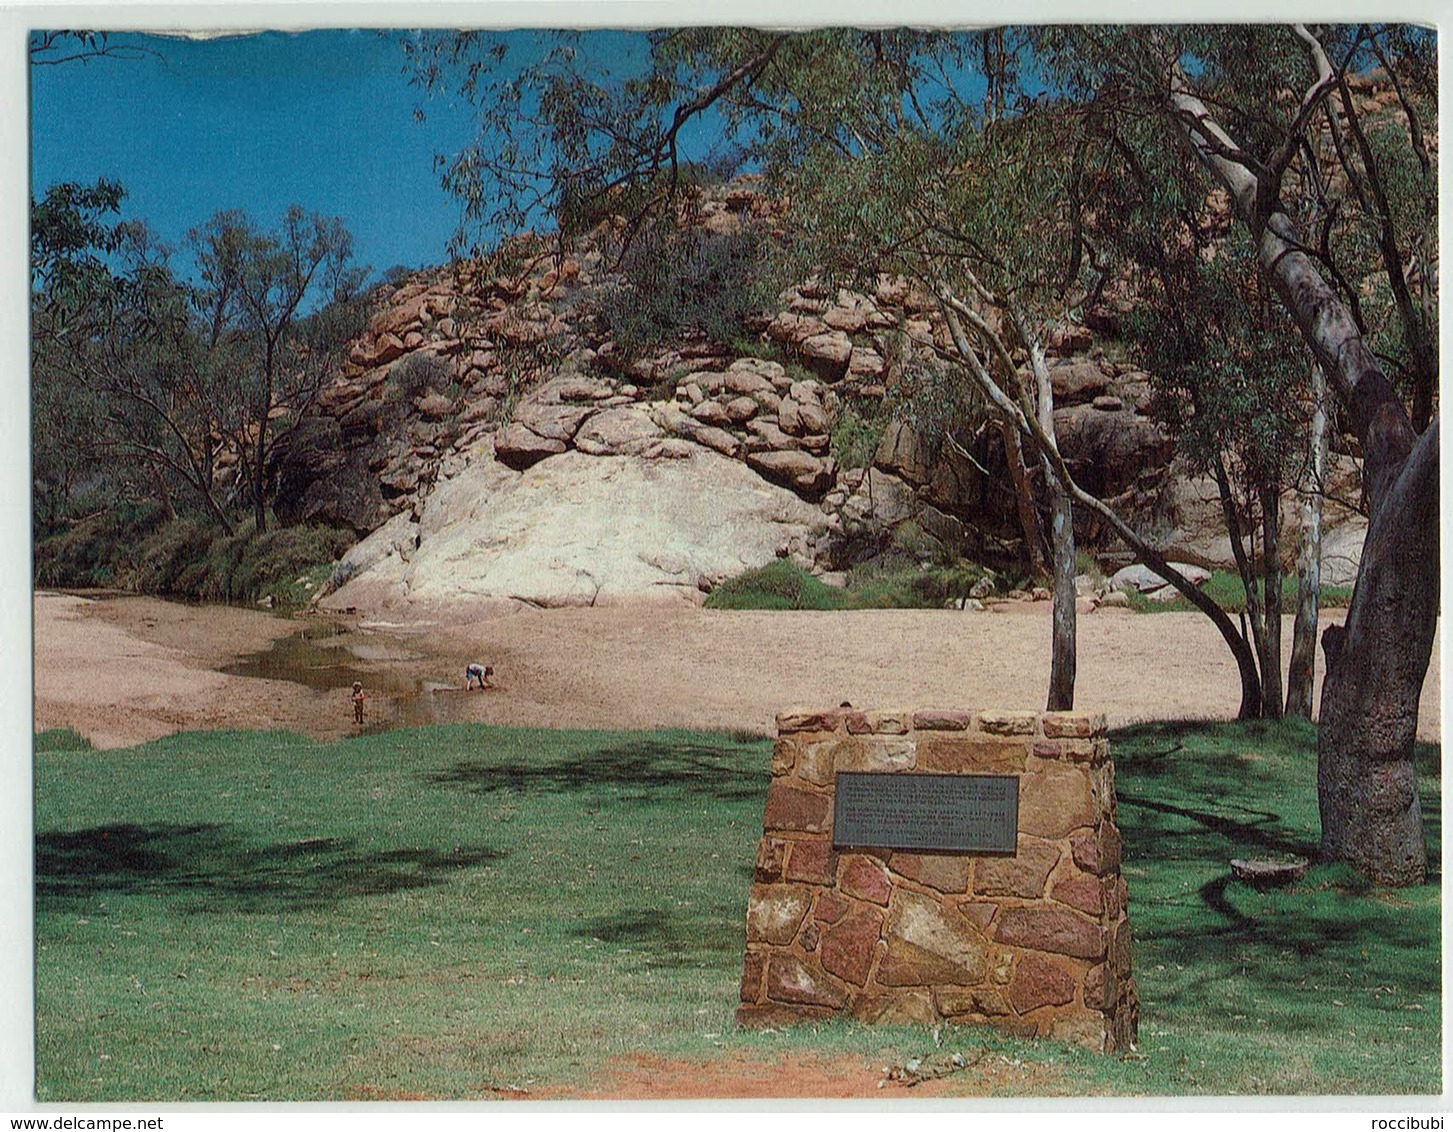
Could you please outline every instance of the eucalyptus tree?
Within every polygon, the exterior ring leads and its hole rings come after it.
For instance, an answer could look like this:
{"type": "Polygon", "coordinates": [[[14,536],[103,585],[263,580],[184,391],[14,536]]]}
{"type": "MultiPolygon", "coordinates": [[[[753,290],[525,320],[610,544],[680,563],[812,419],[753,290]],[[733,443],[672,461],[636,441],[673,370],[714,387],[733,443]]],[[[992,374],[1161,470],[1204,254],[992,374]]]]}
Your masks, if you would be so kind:
{"type": "Polygon", "coordinates": [[[42,517],[53,520],[65,513],[75,482],[84,477],[155,500],[172,516],[174,491],[186,492],[230,533],[233,526],[215,492],[213,463],[217,397],[207,356],[195,327],[188,289],[171,274],[165,250],[142,223],[118,219],[124,192],[119,184],[103,181],[92,187],[60,182],[32,205],[32,405],[35,431],[34,474],[42,517]]]}
{"type": "MultiPolygon", "coordinates": [[[[1322,637],[1327,666],[1319,724],[1319,793],[1324,857],[1347,860],[1380,884],[1418,884],[1426,874],[1426,852],[1412,753],[1421,687],[1429,664],[1438,610],[1438,424],[1435,416],[1420,433],[1374,346],[1378,338],[1364,308],[1369,285],[1380,281],[1389,293],[1409,249],[1430,247],[1432,232],[1399,232],[1395,212],[1375,206],[1376,256],[1360,263],[1361,285],[1346,276],[1357,250],[1341,238],[1358,233],[1340,217],[1362,203],[1357,193],[1335,199],[1315,193],[1324,173],[1318,164],[1319,122],[1346,113],[1331,97],[1347,98],[1353,72],[1378,55],[1396,75],[1404,65],[1390,54],[1401,44],[1418,71],[1419,38],[1403,29],[1296,27],[1061,29],[1046,32],[1038,43],[1068,91],[1107,118],[1156,120],[1163,126],[1160,145],[1188,145],[1247,233],[1258,270],[1277,295],[1305,346],[1341,401],[1343,420],[1359,444],[1369,528],[1346,627],[1328,629],[1322,637]]],[[[1418,375],[1416,328],[1403,325],[1418,417],[1435,400],[1429,371],[1418,375]]],[[[1419,109],[1403,90],[1406,118],[1398,149],[1425,154],[1419,109]]],[[[1393,298],[1400,319],[1408,315],[1407,304],[1393,298]]]]}
{"type": "Polygon", "coordinates": [[[276,229],[264,230],[239,210],[222,211],[189,233],[202,281],[195,294],[214,365],[230,375],[225,400],[219,405],[251,497],[255,531],[265,532],[271,493],[268,463],[277,444],[301,419],[321,391],[335,352],[350,331],[362,328],[344,319],[324,341],[317,338],[318,316],[309,321],[309,302],[355,309],[365,270],[351,265],[352,237],[341,220],[308,213],[296,205],[289,207],[276,229]]]}

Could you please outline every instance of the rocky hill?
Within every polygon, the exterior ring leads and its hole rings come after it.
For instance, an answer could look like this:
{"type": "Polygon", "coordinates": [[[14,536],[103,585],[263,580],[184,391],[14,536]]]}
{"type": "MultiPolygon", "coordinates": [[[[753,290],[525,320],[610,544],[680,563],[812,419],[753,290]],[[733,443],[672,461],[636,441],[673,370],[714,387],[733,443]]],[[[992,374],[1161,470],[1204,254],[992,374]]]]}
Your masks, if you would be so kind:
{"type": "MultiPolygon", "coordinates": [[[[900,279],[881,277],[870,294],[798,285],[732,347],[686,339],[638,359],[622,358],[599,316],[601,302],[620,300],[599,247],[588,238],[567,257],[520,242],[517,271],[490,275],[474,262],[423,272],[381,292],[367,330],[277,465],[288,520],[349,526],[363,537],[336,570],[324,606],[380,610],[400,605],[571,606],[640,598],[697,601],[721,579],[780,557],[829,576],[884,549],[902,527],[991,565],[1015,559],[1018,533],[996,430],[985,427],[963,450],[946,449],[890,410],[905,375],[935,367],[933,344],[948,346],[947,332],[928,298],[900,279]]],[[[1170,440],[1150,414],[1150,376],[1112,358],[1116,312],[1108,308],[1050,342],[1060,444],[1083,486],[1114,503],[1180,559],[1207,566],[1230,565],[1214,488],[1181,475],[1170,440]]],[[[749,177],[704,194],[691,222],[723,238],[771,221],[777,208],[749,177]]],[[[1335,579],[1353,569],[1361,535],[1350,512],[1331,515],[1328,568],[1335,579]]],[[[1084,544],[1110,549],[1104,534],[1082,516],[1084,544]]]]}

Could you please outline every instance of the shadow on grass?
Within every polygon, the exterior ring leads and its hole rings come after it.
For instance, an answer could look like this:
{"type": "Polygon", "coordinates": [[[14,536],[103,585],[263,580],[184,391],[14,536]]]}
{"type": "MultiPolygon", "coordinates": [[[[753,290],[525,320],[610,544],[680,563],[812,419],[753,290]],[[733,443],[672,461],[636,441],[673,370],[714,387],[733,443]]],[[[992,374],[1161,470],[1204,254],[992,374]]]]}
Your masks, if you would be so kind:
{"type": "Polygon", "coordinates": [[[361,850],[350,840],[319,838],[267,845],[249,844],[218,823],[99,826],[78,831],[42,833],[36,838],[35,879],[38,904],[92,903],[113,895],[142,894],[182,898],[199,911],[271,912],[330,908],[351,897],[380,895],[441,884],[452,872],[503,858],[505,852],[485,847],[462,847],[446,852],[428,849],[361,850]]]}
{"type": "MultiPolygon", "coordinates": [[[[701,966],[706,961],[718,966],[724,957],[739,959],[744,942],[739,931],[719,931],[716,924],[708,924],[702,915],[679,916],[660,908],[631,908],[597,918],[571,932],[576,938],[589,939],[640,952],[649,958],[649,965],[657,967],[701,966]]],[[[723,906],[715,909],[715,918],[735,926],[745,902],[744,896],[742,905],[723,906]]]]}
{"type": "MultiPolygon", "coordinates": [[[[1438,968],[1424,959],[1439,937],[1437,878],[1421,889],[1404,892],[1374,889],[1344,865],[1316,863],[1320,834],[1316,778],[1316,729],[1302,720],[1243,724],[1161,723],[1125,728],[1112,734],[1126,875],[1129,881],[1138,963],[1197,972],[1197,978],[1150,977],[1163,1006],[1175,1001],[1212,1011],[1225,1008],[1224,987],[1240,982],[1289,992],[1303,981],[1328,982],[1327,964],[1352,985],[1373,985],[1395,979],[1405,992],[1432,994],[1438,990],[1438,968]],[[1232,878],[1231,858],[1282,854],[1304,855],[1315,864],[1305,880],[1285,890],[1257,891],[1232,878]]],[[[1421,744],[1416,752],[1431,865],[1437,861],[1441,837],[1438,747],[1421,744]]]]}
{"type": "Polygon", "coordinates": [[[561,760],[530,765],[465,760],[427,777],[432,784],[459,787],[481,795],[503,790],[518,792],[549,791],[566,792],[605,788],[624,791],[623,796],[634,800],[700,798],[722,801],[745,801],[763,797],[767,783],[757,758],[745,758],[742,741],[724,737],[720,745],[693,739],[647,737],[604,747],[561,760]]]}

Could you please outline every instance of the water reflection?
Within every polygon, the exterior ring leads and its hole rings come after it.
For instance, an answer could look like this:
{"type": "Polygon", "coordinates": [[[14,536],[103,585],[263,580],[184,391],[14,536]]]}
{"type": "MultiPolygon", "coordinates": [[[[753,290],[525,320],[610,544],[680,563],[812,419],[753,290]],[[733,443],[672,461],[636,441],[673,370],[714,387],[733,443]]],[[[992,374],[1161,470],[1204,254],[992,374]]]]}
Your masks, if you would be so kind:
{"type": "MultiPolygon", "coordinates": [[[[367,731],[386,730],[393,727],[426,725],[469,718],[465,710],[471,698],[462,688],[462,674],[458,682],[450,681],[442,671],[420,672],[420,668],[440,668],[439,663],[429,665],[423,655],[386,636],[332,622],[319,622],[273,642],[267,649],[243,656],[221,670],[227,674],[295,683],[320,692],[345,692],[356,681],[362,683],[369,698],[367,731]]],[[[344,710],[345,698],[340,698],[340,713],[344,710]]]]}

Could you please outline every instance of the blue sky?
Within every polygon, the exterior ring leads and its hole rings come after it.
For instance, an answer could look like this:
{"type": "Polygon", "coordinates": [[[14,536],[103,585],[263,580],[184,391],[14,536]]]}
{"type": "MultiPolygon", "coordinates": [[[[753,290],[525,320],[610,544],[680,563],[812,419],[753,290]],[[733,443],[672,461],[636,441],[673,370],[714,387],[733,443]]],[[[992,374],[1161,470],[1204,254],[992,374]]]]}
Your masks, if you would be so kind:
{"type": "Polygon", "coordinates": [[[328,31],[266,34],[203,40],[120,34],[113,42],[141,44],[156,54],[31,68],[31,190],[38,194],[58,180],[93,182],[101,176],[119,179],[127,189],[126,215],[147,220],[168,244],[181,248],[186,232],[222,208],[243,208],[260,223],[273,225],[290,203],[343,218],[354,235],[356,259],[380,272],[396,264],[418,266],[444,262],[446,241],[459,220],[459,206],[440,186],[432,165],[435,152],[455,152],[474,135],[468,108],[442,96],[429,99],[423,125],[413,119],[421,93],[407,83],[400,46],[375,31],[328,31]]]}

